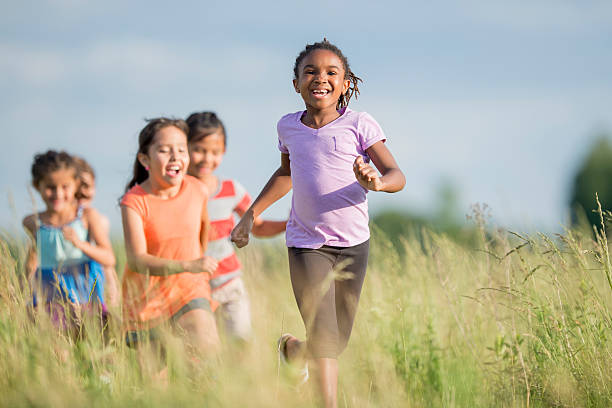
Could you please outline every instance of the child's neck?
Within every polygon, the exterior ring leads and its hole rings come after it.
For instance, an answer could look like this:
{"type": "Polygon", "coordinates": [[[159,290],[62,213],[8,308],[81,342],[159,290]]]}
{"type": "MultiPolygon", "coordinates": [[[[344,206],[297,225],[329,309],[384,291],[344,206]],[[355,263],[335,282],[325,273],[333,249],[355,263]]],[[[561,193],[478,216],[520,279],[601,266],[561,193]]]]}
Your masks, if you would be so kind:
{"type": "Polygon", "coordinates": [[[217,190],[219,183],[218,177],[215,175],[211,173],[211,174],[202,175],[197,177],[206,187],[208,191],[209,195],[209,197],[212,197],[217,190]]]}
{"type": "Polygon", "coordinates": [[[306,113],[302,116],[301,120],[303,124],[314,129],[318,129],[332,122],[341,116],[340,112],[334,107],[322,110],[315,109],[307,106],[306,113]]]}
{"type": "Polygon", "coordinates": [[[183,179],[179,185],[167,187],[168,186],[162,186],[152,181],[151,178],[149,178],[140,185],[147,193],[153,195],[162,199],[168,199],[173,197],[177,195],[182,187],[183,179]]]}
{"type": "Polygon", "coordinates": [[[45,212],[41,213],[41,220],[46,224],[54,226],[61,226],[66,224],[75,219],[77,215],[78,205],[76,199],[73,204],[67,205],[61,210],[57,211],[52,209],[47,209],[45,212]]]}

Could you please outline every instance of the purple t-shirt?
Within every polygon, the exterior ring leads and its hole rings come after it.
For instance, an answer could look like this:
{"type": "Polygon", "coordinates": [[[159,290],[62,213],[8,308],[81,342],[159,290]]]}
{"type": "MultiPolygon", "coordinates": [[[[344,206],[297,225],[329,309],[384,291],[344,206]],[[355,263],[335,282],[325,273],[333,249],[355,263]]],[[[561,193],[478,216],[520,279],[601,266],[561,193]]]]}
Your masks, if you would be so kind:
{"type": "Polygon", "coordinates": [[[357,245],[369,239],[367,192],[356,180],[353,170],[353,164],[357,156],[361,155],[365,162],[370,161],[365,150],[377,142],[386,140],[382,130],[372,116],[364,112],[357,112],[346,108],[340,111],[341,116],[332,122],[318,129],[309,128],[300,121],[304,111],[289,114],[282,117],[277,125],[280,152],[290,155],[291,176],[293,187],[292,206],[286,230],[286,242],[288,247],[309,248],[318,248],[324,245],[347,247],[357,245]]]}

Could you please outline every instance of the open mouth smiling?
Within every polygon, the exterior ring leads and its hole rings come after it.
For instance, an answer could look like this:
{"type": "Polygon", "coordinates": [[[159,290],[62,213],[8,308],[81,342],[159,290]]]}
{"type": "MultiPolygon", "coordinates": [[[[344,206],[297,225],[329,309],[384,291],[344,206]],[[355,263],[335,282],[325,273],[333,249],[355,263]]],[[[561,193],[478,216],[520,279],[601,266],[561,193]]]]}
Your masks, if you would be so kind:
{"type": "Polygon", "coordinates": [[[179,175],[180,173],[180,166],[176,165],[170,165],[166,167],[166,173],[171,177],[175,177],[179,175]]]}
{"type": "Polygon", "coordinates": [[[316,89],[311,91],[312,94],[317,97],[323,97],[328,95],[331,91],[324,89],[316,89]]]}

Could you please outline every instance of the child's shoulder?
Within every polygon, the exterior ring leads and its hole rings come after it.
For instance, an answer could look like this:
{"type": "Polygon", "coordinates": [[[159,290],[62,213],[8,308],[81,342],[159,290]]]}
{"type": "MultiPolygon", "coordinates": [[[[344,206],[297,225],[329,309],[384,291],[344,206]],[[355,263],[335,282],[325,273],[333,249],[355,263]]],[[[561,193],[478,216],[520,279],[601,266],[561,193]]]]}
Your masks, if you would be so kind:
{"type": "Polygon", "coordinates": [[[346,112],[344,113],[345,121],[350,122],[352,127],[353,125],[356,129],[358,134],[363,135],[369,137],[374,137],[385,138],[382,128],[376,119],[372,115],[367,112],[363,111],[356,111],[346,108],[346,112]]]}
{"type": "Polygon", "coordinates": [[[130,188],[126,191],[122,197],[122,201],[123,200],[127,197],[140,196],[146,196],[147,194],[146,190],[139,184],[136,184],[130,188]]]}
{"type": "Polygon", "coordinates": [[[300,118],[304,113],[305,111],[303,110],[298,111],[289,113],[288,113],[282,116],[279,121],[281,121],[289,119],[295,120],[300,118]]]}
{"type": "Polygon", "coordinates": [[[94,222],[99,220],[103,217],[95,208],[91,207],[84,207],[86,208],[82,208],[82,218],[89,221],[94,221],[94,222]]]}
{"type": "Polygon", "coordinates": [[[375,121],[375,120],[372,116],[372,115],[367,112],[363,111],[359,111],[353,110],[347,107],[342,115],[344,118],[352,120],[356,122],[367,121],[375,121]]]}
{"type": "Polygon", "coordinates": [[[182,192],[189,190],[194,191],[207,197],[209,196],[208,190],[205,184],[195,177],[189,175],[185,175],[183,181],[186,187],[181,189],[182,192]]]}
{"type": "Polygon", "coordinates": [[[35,234],[37,227],[39,223],[39,213],[35,213],[27,216],[22,220],[22,224],[25,229],[32,234],[35,234]]]}
{"type": "Polygon", "coordinates": [[[108,231],[110,226],[110,222],[108,218],[104,215],[92,207],[83,208],[82,213],[83,224],[86,229],[90,229],[92,225],[105,231],[108,231]]]}
{"type": "Polygon", "coordinates": [[[304,112],[303,110],[295,112],[286,114],[282,116],[279,120],[276,126],[280,126],[289,124],[293,124],[297,123],[300,119],[304,112]]]}

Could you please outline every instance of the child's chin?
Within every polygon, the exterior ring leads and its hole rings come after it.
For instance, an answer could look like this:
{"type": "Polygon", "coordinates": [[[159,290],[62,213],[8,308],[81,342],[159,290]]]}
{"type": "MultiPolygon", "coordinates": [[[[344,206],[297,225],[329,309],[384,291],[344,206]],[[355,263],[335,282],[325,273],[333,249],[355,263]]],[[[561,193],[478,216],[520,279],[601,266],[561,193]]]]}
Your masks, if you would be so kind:
{"type": "Polygon", "coordinates": [[[49,207],[54,211],[57,212],[64,210],[66,207],[66,203],[57,203],[59,204],[54,204],[49,207]]]}
{"type": "Polygon", "coordinates": [[[178,184],[183,181],[184,175],[185,174],[181,173],[180,174],[172,176],[166,176],[166,179],[172,184],[178,184]]]}

